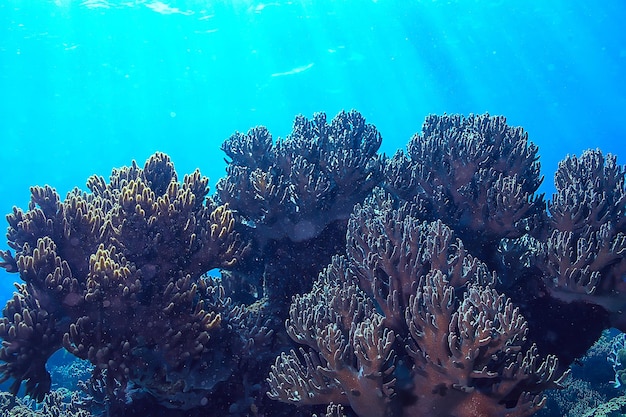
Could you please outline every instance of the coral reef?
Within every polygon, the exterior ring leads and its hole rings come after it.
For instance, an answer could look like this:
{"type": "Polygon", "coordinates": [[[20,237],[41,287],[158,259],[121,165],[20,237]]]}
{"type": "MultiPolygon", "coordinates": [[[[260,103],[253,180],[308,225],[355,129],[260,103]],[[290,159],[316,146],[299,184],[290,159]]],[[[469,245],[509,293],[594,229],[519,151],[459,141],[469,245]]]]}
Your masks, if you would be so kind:
{"type": "Polygon", "coordinates": [[[93,176],[88,181],[89,194],[74,188],[63,202],[51,187],[33,187],[28,211],[17,209],[9,216],[8,242],[15,254],[3,253],[6,269],[19,272],[24,283],[16,285],[18,291],[5,307],[0,329],[3,345],[0,351],[2,381],[13,377],[12,393],[17,393],[23,380],[28,395],[40,400],[50,388],[50,378],[44,364],[61,347],[93,364],[97,373],[106,370],[107,386],[140,389],[172,407],[183,408],[197,406],[215,384],[228,378],[237,366],[236,356],[249,354],[255,313],[231,304],[217,280],[202,275],[211,269],[231,267],[246,250],[234,230],[234,219],[227,205],[217,205],[208,197],[207,179],[197,171],[187,176],[179,183],[173,165],[165,154],[155,154],[140,169],[136,164],[113,172],[108,183],[101,177],[93,176]]]}
{"type": "Polygon", "coordinates": [[[77,405],[77,396],[62,390],[54,390],[45,395],[40,404],[36,404],[31,400],[22,400],[7,392],[0,392],[0,417],[91,417],[93,414],[77,405]]]}
{"type": "Polygon", "coordinates": [[[616,389],[613,382],[614,372],[608,360],[617,338],[615,328],[603,332],[600,338],[587,352],[584,356],[580,358],[570,367],[571,371],[569,376],[563,381],[564,389],[546,391],[547,401],[546,406],[537,413],[536,417],[577,417],[582,416],[595,410],[610,399],[623,394],[620,390],[616,389]]]}
{"type": "Polygon", "coordinates": [[[565,301],[580,300],[604,307],[610,314],[610,326],[626,331],[626,318],[623,313],[626,302],[626,283],[623,278],[626,274],[626,196],[624,168],[618,165],[615,156],[609,154],[605,157],[599,150],[588,150],[579,157],[569,156],[561,162],[555,175],[555,183],[557,191],[549,205],[551,216],[552,232],[544,247],[545,261],[540,264],[545,268],[547,286],[552,296],[565,301]]]}
{"type": "Polygon", "coordinates": [[[341,112],[328,122],[325,113],[318,113],[310,120],[302,116],[296,117],[290,135],[273,143],[271,135],[265,127],[256,127],[245,133],[236,133],[223,143],[222,149],[228,157],[227,175],[217,183],[216,201],[229,205],[237,219],[236,230],[252,242],[251,254],[236,266],[231,279],[239,280],[253,287],[252,292],[268,298],[281,322],[293,294],[310,290],[313,280],[334,254],[344,251],[346,224],[354,204],[361,202],[382,179],[382,157],[377,152],[382,140],[379,132],[356,111],[341,112]]]}
{"type": "Polygon", "coordinates": [[[494,253],[503,238],[516,238],[536,229],[544,219],[544,196],[535,194],[542,181],[536,146],[528,141],[528,134],[521,128],[508,126],[504,117],[446,115],[442,116],[430,115],[425,120],[421,133],[415,134],[408,143],[406,152],[398,151],[386,166],[386,188],[404,201],[414,200],[422,219],[430,221],[441,220],[455,231],[461,239],[487,262],[491,262],[490,255],[494,253]]]}
{"type": "Polygon", "coordinates": [[[615,375],[613,383],[615,388],[623,388],[625,384],[626,380],[626,334],[622,333],[615,337],[611,345],[611,349],[607,357],[612,366],[615,375]]]}
{"type": "Polygon", "coordinates": [[[232,135],[221,147],[227,156],[227,175],[217,183],[215,195],[209,197],[208,180],[196,171],[179,179],[168,156],[157,152],[146,163],[113,170],[110,179],[90,177],[86,191],[74,188],[63,201],[52,187],[32,187],[28,210],[15,209],[7,217],[9,250],[0,252],[0,267],[21,277],[0,321],[0,382],[11,380],[10,393],[24,392],[40,402],[52,386],[46,364],[53,353],[63,348],[95,367],[80,404],[115,416],[162,415],[211,415],[442,416],[531,416],[545,405],[544,390],[562,387],[570,364],[590,347],[607,327],[626,328],[623,317],[626,238],[624,171],[614,156],[591,150],[578,157],[567,156],[555,175],[556,193],[548,204],[537,191],[542,181],[537,149],[522,128],[508,126],[504,117],[443,115],[427,117],[421,132],[391,158],[378,153],[382,136],[357,111],[341,112],[329,122],[322,112],[310,119],[298,115],[288,136],[275,141],[263,126],[232,135]]]}
{"type": "Polygon", "coordinates": [[[263,127],[252,128],[247,134],[236,133],[223,143],[222,149],[230,159],[227,169],[227,176],[218,182],[217,191],[220,201],[227,203],[254,228],[256,239],[279,239],[286,237],[295,242],[309,240],[318,235],[335,220],[348,218],[354,205],[362,200],[380,181],[382,177],[380,156],[376,154],[381,143],[381,136],[373,125],[366,123],[364,118],[356,111],[338,113],[329,124],[324,113],[317,113],[311,121],[300,115],[295,119],[291,135],[272,144],[272,135],[263,127]]]}
{"type": "Polygon", "coordinates": [[[494,278],[483,264],[464,249],[463,244],[443,222],[423,222],[411,216],[407,204],[396,210],[390,209],[392,200],[379,195],[356,207],[349,226],[347,257],[337,257],[321,275],[310,293],[295,297],[287,324],[287,331],[293,340],[310,348],[280,355],[270,373],[270,396],[283,401],[301,404],[337,403],[349,405],[360,416],[432,415],[437,416],[528,416],[542,406],[544,400],[538,393],[547,388],[558,387],[561,379],[554,356],[541,360],[534,345],[525,349],[527,323],[510,301],[491,287],[494,278]]]}
{"type": "Polygon", "coordinates": [[[603,263],[623,265],[624,254],[620,229],[623,225],[624,198],[624,173],[611,155],[607,156],[607,167],[603,169],[603,158],[599,151],[585,153],[580,162],[571,156],[562,162],[555,178],[558,193],[553,198],[547,210],[543,195],[536,193],[542,181],[536,147],[522,128],[508,126],[504,117],[484,115],[461,116],[457,115],[430,116],[426,118],[421,132],[410,138],[406,152],[399,151],[386,164],[385,188],[401,201],[411,202],[416,217],[429,221],[442,220],[462,240],[467,251],[485,263],[498,277],[494,287],[512,299],[529,322],[529,338],[535,342],[542,354],[556,354],[565,368],[600,337],[601,330],[617,323],[617,297],[611,296],[612,305],[605,305],[606,296],[613,290],[620,294],[622,284],[611,278],[606,279],[606,290],[587,289],[595,293],[595,300],[590,300],[579,290],[571,298],[563,295],[573,291],[564,289],[566,280],[574,278],[585,262],[593,262],[598,268],[603,263]],[[581,254],[575,264],[576,244],[586,248],[584,241],[575,236],[567,239],[558,230],[569,214],[579,222],[595,224],[586,233],[602,228],[604,234],[593,235],[598,243],[604,236],[608,257],[591,250],[581,254]],[[602,207],[613,207],[592,223],[583,217],[598,214],[602,207]],[[578,211],[578,202],[589,207],[578,211]]]}
{"type": "Polygon", "coordinates": [[[589,411],[582,415],[584,417],[623,417],[626,410],[626,395],[622,396],[613,398],[607,402],[600,405],[593,410],[589,411]]]}
{"type": "MultiPolygon", "coordinates": [[[[293,404],[320,404],[337,403],[349,405],[358,416],[427,414],[436,416],[531,415],[544,405],[543,389],[559,387],[566,376],[562,372],[578,354],[584,353],[607,325],[605,305],[582,297],[565,300],[551,296],[552,278],[543,265],[558,218],[550,217],[542,196],[535,194],[541,182],[535,147],[522,129],[507,126],[504,117],[476,116],[429,116],[422,131],[410,140],[407,153],[399,152],[385,164],[385,193],[377,190],[365,205],[356,205],[348,227],[346,258],[337,258],[320,276],[312,291],[294,298],[286,326],[291,339],[306,347],[279,355],[268,379],[271,397],[293,404]],[[584,321],[590,322],[573,336],[569,326],[584,321]],[[543,312],[558,312],[542,326],[543,312]],[[579,339],[567,347],[562,343],[567,335],[579,339]],[[528,327],[541,329],[533,334],[528,327]]],[[[613,197],[607,199],[618,206],[600,221],[620,221],[623,211],[623,170],[613,168],[596,175],[594,183],[613,185],[613,197]]],[[[624,253],[616,243],[606,250],[614,264],[623,261],[624,253]]],[[[571,193],[582,200],[589,191],[584,185],[571,193]]]]}

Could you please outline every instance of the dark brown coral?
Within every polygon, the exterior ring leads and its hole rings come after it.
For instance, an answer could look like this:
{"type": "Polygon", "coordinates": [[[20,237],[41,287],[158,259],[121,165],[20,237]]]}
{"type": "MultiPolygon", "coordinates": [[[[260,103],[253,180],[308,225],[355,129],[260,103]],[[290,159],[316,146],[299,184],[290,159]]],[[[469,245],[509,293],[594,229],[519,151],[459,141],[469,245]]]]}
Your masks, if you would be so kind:
{"type": "MultiPolygon", "coordinates": [[[[362,201],[382,179],[382,158],[377,152],[381,142],[381,136],[374,126],[367,123],[362,115],[356,111],[342,112],[329,121],[324,113],[318,113],[311,119],[301,116],[296,117],[291,133],[285,138],[274,141],[266,127],[256,127],[245,133],[236,133],[223,143],[222,148],[228,157],[227,175],[217,183],[217,200],[228,204],[237,217],[237,231],[253,242],[251,256],[237,265],[232,277],[251,286],[250,292],[268,298],[277,315],[283,317],[293,294],[310,290],[313,280],[334,255],[345,248],[345,235],[347,220],[355,203],[362,201]]],[[[241,299],[246,299],[250,294],[240,294],[241,299]]]]}
{"type": "Polygon", "coordinates": [[[286,237],[295,242],[310,240],[318,235],[335,220],[348,218],[354,204],[362,200],[382,180],[381,162],[377,152],[381,142],[381,136],[373,125],[366,123],[362,115],[355,111],[338,113],[329,124],[324,113],[317,113],[311,121],[299,115],[294,122],[291,134],[286,139],[279,139],[274,145],[270,133],[263,127],[252,128],[247,134],[235,133],[221,147],[230,159],[226,177],[219,181],[217,187],[219,200],[227,203],[255,228],[255,238],[260,240],[286,237]]]}
{"type": "MultiPolygon", "coordinates": [[[[556,176],[557,191],[547,213],[543,197],[536,192],[541,182],[537,151],[522,128],[508,126],[503,116],[428,116],[421,132],[412,138],[406,150],[389,159],[377,154],[381,135],[355,111],[343,112],[328,123],[324,114],[296,118],[291,135],[275,142],[262,126],[233,136],[222,145],[228,157],[227,177],[220,181],[215,200],[208,198],[208,182],[197,170],[179,181],[169,157],[157,153],[144,164],[114,170],[108,182],[99,176],[88,179],[88,193],[75,188],[63,202],[51,187],[33,187],[29,210],[15,209],[9,216],[9,251],[0,251],[0,266],[22,278],[0,321],[0,378],[14,379],[13,392],[25,381],[26,391],[40,400],[51,384],[44,366],[50,355],[62,347],[94,364],[99,399],[132,393],[133,410],[155,410],[155,402],[199,416],[210,406],[213,413],[287,415],[286,405],[266,398],[261,377],[279,352],[268,381],[270,397],[288,404],[319,406],[328,404],[327,415],[383,416],[424,415],[468,417],[487,415],[530,416],[543,405],[542,390],[560,386],[562,369],[589,346],[605,326],[623,327],[625,210],[624,170],[613,157],[594,150],[562,162],[556,176]],[[203,276],[212,268],[222,269],[222,279],[203,276]],[[279,331],[286,316],[286,335],[279,331]]],[[[305,406],[292,414],[304,415],[311,411],[305,406]]]]}
{"type": "Polygon", "coordinates": [[[386,188],[403,201],[413,201],[420,210],[420,218],[430,221],[440,220],[453,229],[464,242],[484,261],[490,263],[485,255],[492,254],[502,238],[519,238],[545,220],[543,196],[534,195],[542,181],[536,146],[528,141],[528,135],[522,128],[508,126],[504,117],[485,114],[465,117],[460,115],[427,116],[421,132],[413,136],[408,144],[406,153],[400,151],[390,159],[386,167],[386,188]]]}
{"type": "Polygon", "coordinates": [[[617,164],[616,157],[610,154],[605,157],[600,150],[588,150],[579,157],[569,156],[561,162],[555,176],[556,193],[549,205],[552,232],[543,248],[544,261],[539,263],[546,274],[545,280],[552,296],[566,302],[579,301],[601,306],[611,314],[611,325],[626,331],[626,320],[623,313],[626,302],[626,284],[624,280],[626,273],[626,195],[624,167],[617,164]]]}
{"type": "Polygon", "coordinates": [[[9,217],[8,243],[16,252],[15,256],[3,252],[6,269],[19,272],[24,283],[6,308],[0,327],[4,341],[0,350],[2,379],[14,378],[13,393],[25,380],[27,393],[39,399],[51,386],[44,365],[50,355],[63,346],[78,357],[89,360],[100,373],[104,372],[111,388],[130,383],[172,407],[185,408],[197,406],[217,382],[227,379],[238,364],[232,360],[224,360],[219,344],[234,342],[242,347],[251,335],[233,330],[229,323],[247,322],[246,316],[258,314],[239,309],[227,299],[219,282],[201,275],[213,268],[231,268],[246,250],[234,230],[234,218],[227,205],[218,206],[208,197],[208,180],[196,171],[179,183],[172,163],[165,154],[154,154],[141,169],[134,162],[130,167],[114,170],[108,183],[101,177],[91,177],[88,182],[89,193],[74,189],[63,202],[51,187],[33,187],[28,211],[17,209],[9,217]],[[203,371],[212,376],[197,378],[203,371]]]}

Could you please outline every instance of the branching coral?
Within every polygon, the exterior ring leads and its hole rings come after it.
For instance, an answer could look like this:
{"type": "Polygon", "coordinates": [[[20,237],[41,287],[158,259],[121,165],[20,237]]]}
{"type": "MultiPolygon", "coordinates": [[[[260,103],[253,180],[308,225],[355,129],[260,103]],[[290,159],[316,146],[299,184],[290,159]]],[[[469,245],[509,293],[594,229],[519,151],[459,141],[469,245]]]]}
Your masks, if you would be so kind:
{"type": "Polygon", "coordinates": [[[494,275],[490,274],[484,264],[467,252],[461,240],[455,237],[452,230],[440,221],[430,223],[422,221],[410,215],[411,206],[406,204],[394,211],[391,199],[387,199],[379,189],[368,204],[355,206],[355,215],[349,220],[347,253],[361,287],[375,302],[385,315],[387,325],[393,327],[400,326],[404,321],[404,313],[419,281],[430,270],[450,271],[450,278],[455,280],[452,285],[461,288],[472,278],[482,284],[491,284],[494,280],[494,275]]]}
{"type": "Polygon", "coordinates": [[[252,128],[247,134],[235,133],[221,147],[230,159],[226,176],[217,184],[219,200],[227,203],[255,228],[255,239],[278,239],[286,237],[295,242],[309,240],[319,235],[324,228],[337,219],[347,219],[354,204],[361,201],[381,179],[381,162],[377,152],[381,142],[381,136],[373,125],[366,123],[364,118],[356,111],[339,113],[329,124],[324,113],[317,113],[311,121],[298,115],[288,137],[273,144],[271,134],[263,127],[252,128]]]}
{"type": "Polygon", "coordinates": [[[66,393],[61,390],[55,390],[45,395],[41,402],[41,405],[34,405],[32,401],[19,399],[8,393],[4,392],[0,392],[0,416],[5,417],[58,417],[62,416],[67,417],[91,417],[93,414],[78,405],[78,397],[74,394],[68,399],[66,393]]]}
{"type": "Polygon", "coordinates": [[[552,295],[567,302],[581,300],[601,306],[611,313],[611,325],[626,331],[626,320],[623,313],[626,302],[626,284],[624,280],[626,273],[626,202],[625,169],[617,164],[615,156],[609,154],[605,157],[599,150],[591,150],[583,153],[580,158],[570,156],[560,163],[555,178],[557,192],[549,205],[553,230],[544,247],[545,262],[541,263],[546,275],[546,281],[552,295]]]}
{"type": "Polygon", "coordinates": [[[558,386],[561,380],[555,357],[540,358],[535,347],[526,348],[527,322],[509,300],[491,287],[494,278],[480,262],[464,251],[462,242],[442,223],[421,223],[409,215],[407,207],[387,212],[375,204],[382,198],[371,198],[364,206],[355,210],[348,233],[348,258],[338,258],[321,274],[311,293],[294,297],[286,328],[292,340],[309,348],[278,356],[269,378],[271,397],[296,404],[336,403],[349,405],[360,416],[408,415],[457,416],[524,416],[532,414],[543,405],[541,390],[558,386]]]}
{"type": "Polygon", "coordinates": [[[288,309],[288,302],[293,294],[310,290],[313,280],[334,255],[344,249],[346,224],[354,204],[363,200],[382,179],[382,157],[376,153],[381,143],[381,136],[373,125],[367,124],[363,116],[355,111],[338,113],[329,123],[324,113],[317,113],[311,121],[303,116],[296,117],[290,135],[274,143],[268,130],[263,127],[252,128],[247,134],[237,133],[224,142],[222,148],[228,157],[227,176],[217,183],[217,200],[229,205],[242,225],[236,230],[253,242],[250,262],[244,261],[237,265],[233,277],[251,286],[253,292],[268,298],[277,315],[283,316],[288,309]]]}
{"type": "Polygon", "coordinates": [[[293,351],[278,357],[269,378],[270,397],[297,404],[350,404],[359,415],[384,416],[387,409],[394,382],[390,374],[394,368],[392,347],[395,337],[393,330],[385,329],[382,316],[376,312],[374,304],[363,294],[351,280],[345,258],[336,257],[331,264],[320,276],[311,292],[294,298],[287,323],[287,331],[293,340],[309,347],[308,352],[300,348],[300,356],[293,351]]]}
{"type": "Polygon", "coordinates": [[[386,166],[387,188],[404,201],[415,201],[421,212],[421,218],[431,221],[440,220],[453,229],[466,244],[483,255],[493,251],[502,238],[513,238],[520,237],[543,220],[543,211],[545,204],[542,197],[533,195],[542,181],[537,153],[538,149],[534,144],[528,142],[528,135],[523,129],[507,126],[505,117],[494,117],[487,115],[472,115],[468,117],[457,115],[431,116],[426,117],[421,133],[413,136],[409,142],[406,153],[399,151],[386,166]]]}
{"type": "Polygon", "coordinates": [[[618,224],[623,224],[623,179],[614,161],[603,168],[602,155],[563,162],[556,177],[557,193],[547,212],[542,195],[535,194],[541,182],[536,146],[531,143],[523,129],[508,126],[504,117],[443,115],[427,117],[421,133],[414,135],[409,142],[406,153],[399,152],[387,163],[385,187],[400,202],[410,203],[414,216],[422,220],[444,222],[463,242],[464,248],[498,274],[497,289],[511,297],[531,323],[530,334],[543,354],[557,353],[565,366],[584,352],[608,325],[608,313],[613,314],[611,325],[619,326],[621,301],[610,291],[622,292],[618,277],[623,258],[618,224]],[[592,289],[594,281],[599,275],[586,266],[591,261],[594,269],[611,262],[617,268],[611,278],[604,279],[605,289],[592,289]],[[589,222],[586,235],[566,230],[573,221],[589,222]],[[585,329],[582,335],[572,336],[573,329],[585,329]],[[595,211],[599,218],[588,219],[595,211]],[[618,207],[612,211],[602,207],[618,207]],[[591,299],[587,291],[595,291],[591,299]]]}
{"type": "Polygon", "coordinates": [[[8,243],[16,252],[14,258],[9,252],[3,253],[6,270],[19,272],[24,282],[5,308],[0,330],[4,343],[0,351],[2,379],[15,378],[11,391],[16,394],[22,380],[26,382],[26,392],[40,400],[50,387],[50,379],[44,367],[48,357],[62,346],[75,355],[94,364],[97,372],[105,372],[108,387],[127,386],[152,394],[158,400],[178,408],[196,407],[218,382],[227,379],[238,364],[231,355],[224,356],[222,350],[227,343],[244,346],[247,335],[231,326],[230,322],[246,322],[245,314],[230,302],[218,281],[201,276],[210,269],[232,267],[246,250],[234,230],[234,218],[227,205],[218,206],[208,197],[207,179],[197,171],[178,182],[174,166],[165,154],[155,154],[140,169],[136,164],[113,172],[108,184],[102,177],[91,177],[88,182],[89,194],[75,188],[63,202],[51,187],[33,187],[28,211],[17,209],[9,217],[8,243]]]}
{"type": "Polygon", "coordinates": [[[12,379],[11,393],[24,392],[41,401],[52,385],[45,363],[61,347],[94,365],[87,403],[123,415],[130,401],[136,413],[166,406],[195,416],[207,412],[241,415],[304,415],[326,409],[326,416],[530,416],[544,405],[543,390],[560,387],[565,369],[608,325],[624,328],[626,225],[625,171],[613,157],[594,150],[562,161],[555,177],[557,192],[547,207],[537,190],[541,183],[537,150],[523,129],[508,126],[503,116],[428,116],[421,132],[412,137],[406,150],[390,158],[377,154],[382,137],[357,111],[342,112],[328,123],[325,114],[296,118],[291,134],[275,142],[263,126],[233,135],[221,146],[228,158],[227,176],[219,181],[214,199],[209,197],[208,180],[196,171],[180,180],[166,154],[154,154],[142,168],[136,164],[113,171],[109,180],[96,176],[89,178],[86,192],[74,188],[63,201],[52,187],[32,187],[29,208],[8,214],[8,251],[0,251],[0,267],[21,277],[0,321],[0,381],[12,379]],[[212,269],[221,269],[220,278],[205,275],[212,269]],[[307,406],[293,412],[291,404],[307,406]]]}

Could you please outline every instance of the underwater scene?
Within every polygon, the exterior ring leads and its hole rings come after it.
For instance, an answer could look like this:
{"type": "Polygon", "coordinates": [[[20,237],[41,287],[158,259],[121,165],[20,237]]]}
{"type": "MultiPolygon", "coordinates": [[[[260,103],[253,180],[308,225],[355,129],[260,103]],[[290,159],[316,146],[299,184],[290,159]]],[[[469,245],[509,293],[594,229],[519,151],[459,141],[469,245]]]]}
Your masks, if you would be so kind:
{"type": "Polygon", "coordinates": [[[616,417],[626,415],[626,60],[625,1],[510,0],[171,0],[4,0],[0,5],[0,212],[5,215],[0,260],[0,416],[327,417],[616,417]]]}

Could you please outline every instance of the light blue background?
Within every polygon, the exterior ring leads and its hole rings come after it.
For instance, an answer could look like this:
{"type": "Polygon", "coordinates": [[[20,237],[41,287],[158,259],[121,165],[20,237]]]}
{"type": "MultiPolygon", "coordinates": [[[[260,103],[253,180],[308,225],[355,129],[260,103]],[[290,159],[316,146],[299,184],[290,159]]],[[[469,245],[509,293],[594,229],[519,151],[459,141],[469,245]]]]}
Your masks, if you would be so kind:
{"type": "MultiPolygon", "coordinates": [[[[560,158],[595,147],[618,154],[620,163],[626,162],[626,31],[622,28],[626,17],[626,4],[623,0],[590,1],[540,0],[512,1],[325,0],[291,1],[190,1],[184,2],[28,1],[4,0],[0,5],[0,213],[8,213],[13,205],[27,206],[29,186],[49,184],[64,194],[76,185],[82,187],[93,172],[108,177],[111,169],[137,160],[141,165],[155,150],[169,153],[180,175],[199,167],[213,186],[224,173],[223,153],[218,148],[230,134],[263,123],[278,137],[288,134],[295,114],[325,111],[332,116],[342,109],[356,108],[383,133],[383,151],[389,154],[404,146],[428,113],[488,113],[506,115],[510,124],[524,126],[539,148],[546,181],[541,190],[552,193],[552,176],[560,158]]],[[[9,291],[16,276],[1,272],[0,292],[9,291]]]]}

